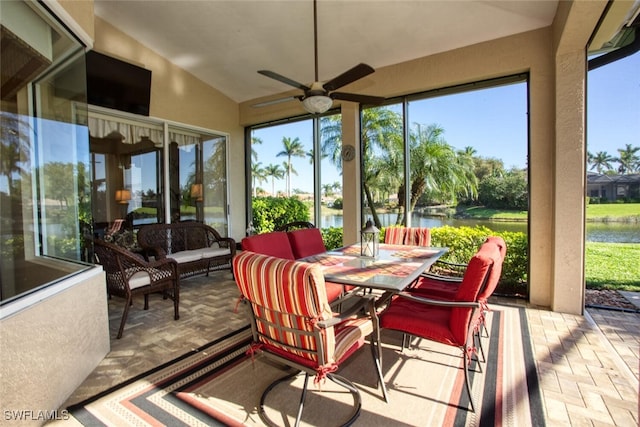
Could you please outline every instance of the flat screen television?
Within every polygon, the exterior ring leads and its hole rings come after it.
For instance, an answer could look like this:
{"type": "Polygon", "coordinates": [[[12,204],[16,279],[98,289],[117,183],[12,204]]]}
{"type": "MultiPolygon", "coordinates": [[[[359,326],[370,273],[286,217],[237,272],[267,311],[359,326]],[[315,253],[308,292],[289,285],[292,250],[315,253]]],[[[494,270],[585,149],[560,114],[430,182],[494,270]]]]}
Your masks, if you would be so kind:
{"type": "Polygon", "coordinates": [[[86,55],[87,81],[87,89],[88,103],[90,104],[146,116],[149,115],[151,80],[151,71],[146,69],[94,51],[89,51],[86,55]]]}

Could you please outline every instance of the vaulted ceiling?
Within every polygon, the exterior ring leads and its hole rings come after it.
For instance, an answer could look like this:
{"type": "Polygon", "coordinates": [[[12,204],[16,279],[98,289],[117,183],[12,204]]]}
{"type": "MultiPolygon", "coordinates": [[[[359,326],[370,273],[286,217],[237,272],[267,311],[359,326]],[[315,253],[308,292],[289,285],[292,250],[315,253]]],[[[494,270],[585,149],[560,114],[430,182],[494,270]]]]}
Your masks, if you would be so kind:
{"type": "MultiPolygon", "coordinates": [[[[291,87],[257,73],[260,69],[268,69],[304,84],[310,84],[314,81],[313,0],[155,1],[95,0],[95,14],[238,102],[288,91],[291,87]]],[[[551,25],[558,5],[558,0],[477,1],[401,0],[317,0],[319,79],[325,82],[361,62],[377,68],[551,25]]],[[[369,93],[376,96],[374,88],[369,93]]]]}

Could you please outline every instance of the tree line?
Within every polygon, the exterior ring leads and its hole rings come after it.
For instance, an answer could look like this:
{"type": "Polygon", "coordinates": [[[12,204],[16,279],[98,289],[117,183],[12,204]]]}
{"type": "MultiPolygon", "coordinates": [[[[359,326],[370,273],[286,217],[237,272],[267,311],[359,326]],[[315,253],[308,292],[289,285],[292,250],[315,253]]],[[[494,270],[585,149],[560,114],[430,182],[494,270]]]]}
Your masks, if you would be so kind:
{"type": "Polygon", "coordinates": [[[587,152],[587,161],[590,166],[590,170],[595,170],[600,174],[631,174],[640,173],[640,147],[629,144],[625,144],[623,148],[617,148],[618,156],[613,156],[605,151],[599,151],[594,154],[587,152]]]}

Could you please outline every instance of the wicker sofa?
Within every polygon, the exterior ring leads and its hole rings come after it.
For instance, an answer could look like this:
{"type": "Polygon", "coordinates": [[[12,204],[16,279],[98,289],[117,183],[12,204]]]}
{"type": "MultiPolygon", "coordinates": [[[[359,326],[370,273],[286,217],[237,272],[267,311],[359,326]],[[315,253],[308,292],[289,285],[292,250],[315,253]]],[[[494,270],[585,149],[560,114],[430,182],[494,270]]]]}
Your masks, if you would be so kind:
{"type": "Polygon", "coordinates": [[[211,271],[225,269],[232,269],[231,261],[236,251],[236,245],[234,239],[227,237],[221,237],[217,231],[208,225],[197,222],[181,222],[169,224],[154,224],[142,226],[139,230],[137,236],[138,243],[148,257],[152,257],[156,259],[171,258],[177,262],[180,278],[189,277],[200,274],[207,274],[211,271]]]}

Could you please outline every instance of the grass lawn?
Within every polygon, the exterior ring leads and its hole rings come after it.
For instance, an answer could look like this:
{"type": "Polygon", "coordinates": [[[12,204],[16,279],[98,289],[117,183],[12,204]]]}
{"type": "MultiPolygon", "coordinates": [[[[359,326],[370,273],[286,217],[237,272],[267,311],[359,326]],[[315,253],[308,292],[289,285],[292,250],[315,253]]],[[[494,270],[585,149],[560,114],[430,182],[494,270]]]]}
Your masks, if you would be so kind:
{"type": "MultiPolygon", "coordinates": [[[[587,221],[604,221],[608,220],[617,221],[621,220],[630,221],[640,221],[640,203],[627,203],[623,204],[593,204],[587,205],[586,212],[587,221]]],[[[527,219],[528,215],[528,211],[516,211],[489,209],[481,207],[471,207],[464,212],[470,218],[500,220],[511,220],[518,221],[527,219]]]]}
{"type": "Polygon", "coordinates": [[[630,243],[613,243],[587,242],[586,246],[585,279],[587,288],[594,289],[611,289],[631,291],[640,291],[640,244],[630,243]]]}
{"type": "Polygon", "coordinates": [[[635,217],[636,221],[640,220],[640,203],[626,203],[624,204],[589,204],[586,208],[586,215],[588,220],[601,219],[618,219],[628,217],[630,218],[635,217]]]}
{"type": "Polygon", "coordinates": [[[527,220],[528,216],[528,211],[516,211],[504,210],[490,209],[482,207],[471,207],[465,211],[465,215],[466,215],[470,218],[482,219],[501,220],[505,220],[520,221],[527,220]]]}

